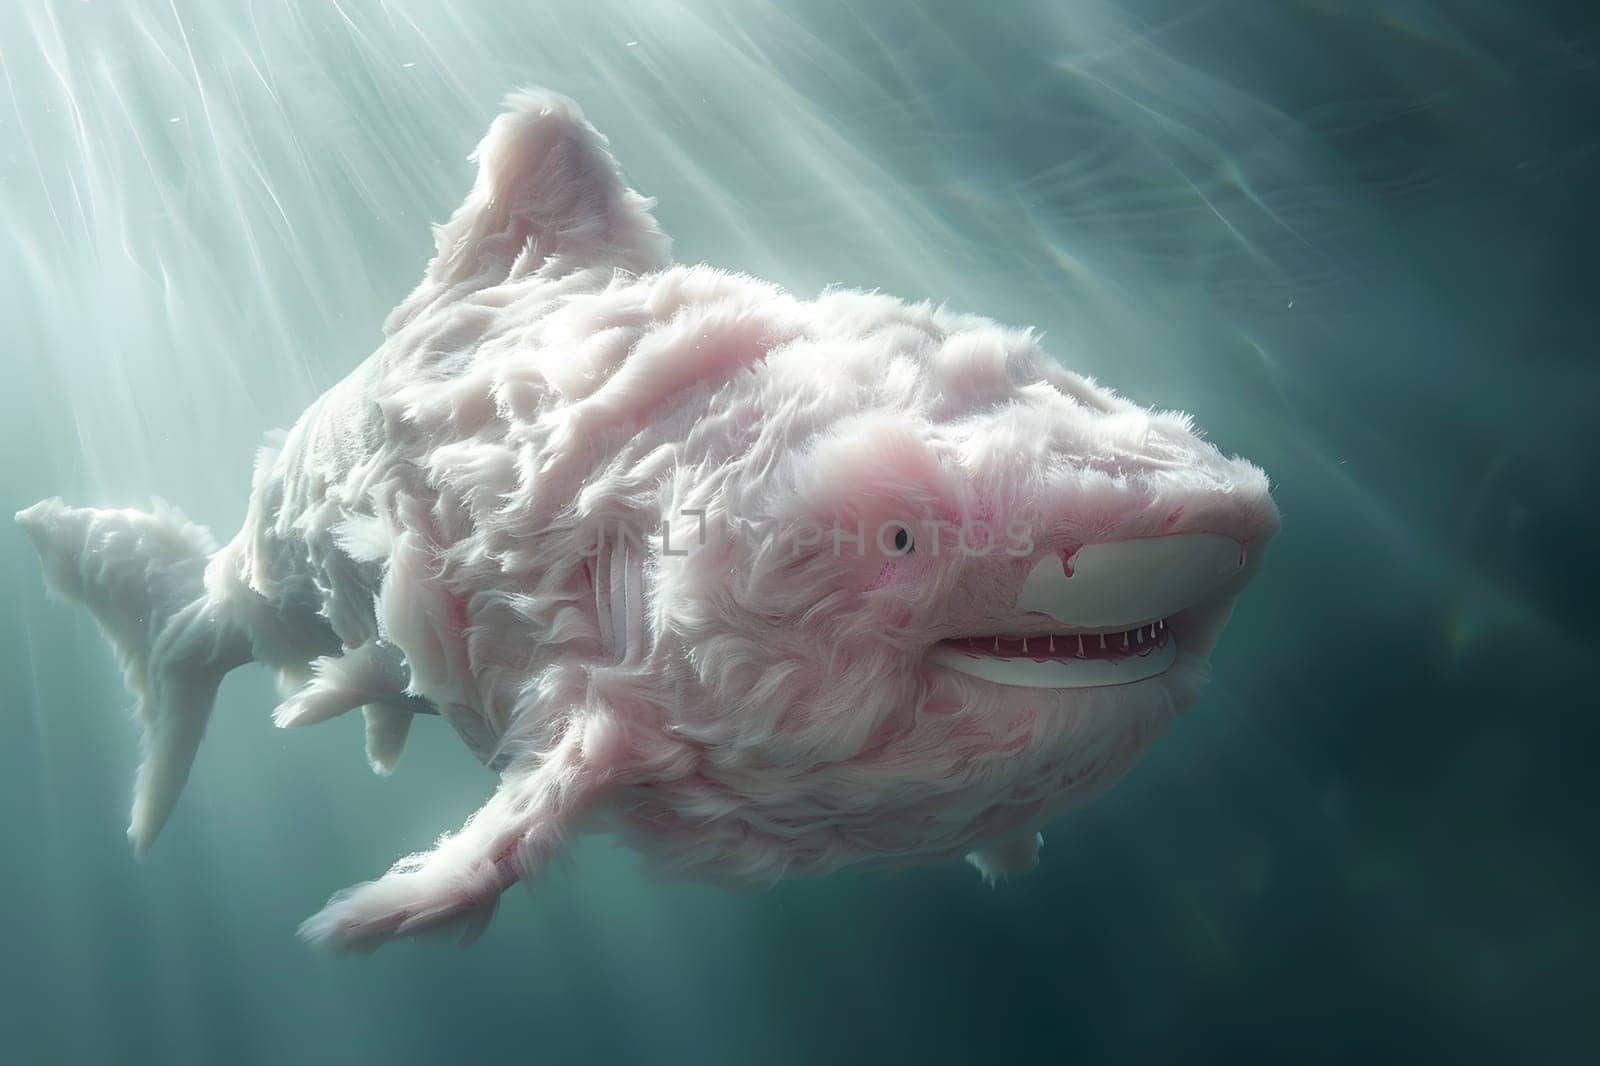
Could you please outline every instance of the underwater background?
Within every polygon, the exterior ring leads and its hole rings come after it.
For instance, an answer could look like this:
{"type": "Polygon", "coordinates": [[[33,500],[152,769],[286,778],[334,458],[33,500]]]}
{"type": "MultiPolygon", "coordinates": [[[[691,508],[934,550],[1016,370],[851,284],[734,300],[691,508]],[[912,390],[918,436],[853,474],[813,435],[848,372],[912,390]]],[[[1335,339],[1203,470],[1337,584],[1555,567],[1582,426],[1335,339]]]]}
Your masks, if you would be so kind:
{"type": "Polygon", "coordinates": [[[991,891],[964,865],[790,883],[750,895],[647,880],[607,838],[584,838],[470,948],[405,943],[353,960],[308,949],[293,930],[330,895],[455,827],[493,782],[440,720],[422,720],[392,778],[368,772],[357,715],[305,732],[272,729],[273,688],[264,670],[231,675],[182,802],[147,860],[136,861],[123,834],[138,743],[118,669],[86,612],[49,599],[21,531],[0,526],[0,923],[0,1058],[13,1063],[635,1062],[674,1063],[1249,1061],[1600,1062],[1595,663],[1600,291],[1600,11],[1585,3],[1098,0],[480,3],[469,0],[8,0],[0,10],[0,504],[7,513],[50,494],[81,504],[142,506],[159,494],[228,539],[242,518],[254,448],[375,348],[383,318],[422,274],[431,236],[471,184],[467,155],[512,87],[543,84],[577,98],[675,239],[677,258],[750,271],[810,296],[829,282],[876,288],[1041,328],[1053,355],[1144,403],[1190,410],[1214,440],[1270,472],[1285,526],[1216,654],[1214,684],[1110,794],[1050,826],[1038,870],[991,891]]]}

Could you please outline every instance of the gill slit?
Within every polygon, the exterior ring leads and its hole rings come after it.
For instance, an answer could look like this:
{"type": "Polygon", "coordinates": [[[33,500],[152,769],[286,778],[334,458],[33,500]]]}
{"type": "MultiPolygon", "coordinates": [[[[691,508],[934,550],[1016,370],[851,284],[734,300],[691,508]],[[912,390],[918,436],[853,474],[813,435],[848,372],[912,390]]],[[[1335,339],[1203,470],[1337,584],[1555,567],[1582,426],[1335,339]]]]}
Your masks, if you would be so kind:
{"type": "Polygon", "coordinates": [[[642,554],[624,535],[615,542],[608,540],[601,544],[594,572],[595,606],[603,653],[620,665],[638,661],[645,653],[644,600],[644,562],[642,554]]]}

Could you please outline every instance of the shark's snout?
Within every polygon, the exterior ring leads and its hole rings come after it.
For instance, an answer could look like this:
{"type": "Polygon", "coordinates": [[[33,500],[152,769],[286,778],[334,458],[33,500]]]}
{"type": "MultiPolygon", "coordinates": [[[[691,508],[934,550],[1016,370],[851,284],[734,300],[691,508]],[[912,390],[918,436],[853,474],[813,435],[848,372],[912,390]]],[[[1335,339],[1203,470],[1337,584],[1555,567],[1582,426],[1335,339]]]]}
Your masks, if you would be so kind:
{"type": "Polygon", "coordinates": [[[1166,619],[1183,610],[1201,603],[1245,569],[1246,550],[1239,542],[1219,534],[1197,533],[1125,540],[1085,545],[1069,555],[1048,554],[1031,569],[1018,598],[1018,609],[1045,615],[1069,627],[1091,629],[1125,629],[1166,619]]]}

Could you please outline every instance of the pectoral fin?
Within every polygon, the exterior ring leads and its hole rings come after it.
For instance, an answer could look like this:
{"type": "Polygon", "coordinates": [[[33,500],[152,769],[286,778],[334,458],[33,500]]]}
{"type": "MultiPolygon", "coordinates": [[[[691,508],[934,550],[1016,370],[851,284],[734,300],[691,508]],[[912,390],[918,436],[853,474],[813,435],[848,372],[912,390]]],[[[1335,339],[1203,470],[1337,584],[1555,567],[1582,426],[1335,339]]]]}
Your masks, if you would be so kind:
{"type": "Polygon", "coordinates": [[[584,727],[574,726],[556,749],[532,768],[507,770],[496,793],[456,833],[442,838],[432,850],[403,858],[381,878],[341,891],[299,929],[303,938],[343,950],[371,950],[390,940],[443,930],[458,930],[464,941],[476,937],[492,918],[500,895],[513,884],[537,873],[558,849],[579,819],[606,786],[609,770],[585,755],[584,727]]]}

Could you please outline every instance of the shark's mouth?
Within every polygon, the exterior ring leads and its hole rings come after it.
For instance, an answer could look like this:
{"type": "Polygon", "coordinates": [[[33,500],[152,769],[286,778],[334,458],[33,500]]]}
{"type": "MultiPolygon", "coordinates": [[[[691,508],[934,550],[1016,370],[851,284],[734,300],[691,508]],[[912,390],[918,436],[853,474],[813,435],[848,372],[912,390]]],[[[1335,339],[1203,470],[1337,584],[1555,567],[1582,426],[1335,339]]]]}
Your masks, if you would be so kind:
{"type": "Polygon", "coordinates": [[[1017,617],[1032,629],[1049,622],[1060,628],[1046,634],[962,636],[943,640],[930,649],[930,663],[993,683],[1028,688],[1072,689],[1128,684],[1160,675],[1171,667],[1179,655],[1174,625],[1189,639],[1197,633],[1194,623],[1213,613],[1207,604],[1225,606],[1228,588],[1243,578],[1248,555],[1243,543],[1217,533],[1193,533],[1086,544],[1069,553],[1045,553],[1031,568],[1015,601],[1017,617]],[[1129,628],[1128,621],[1145,620],[1129,628]]]}
{"type": "Polygon", "coordinates": [[[1130,629],[1089,632],[1078,631],[1026,636],[983,636],[946,639],[933,647],[928,659],[937,665],[994,683],[1019,687],[1060,689],[1095,687],[1132,683],[1164,673],[1177,658],[1177,641],[1165,619],[1130,629]]]}

